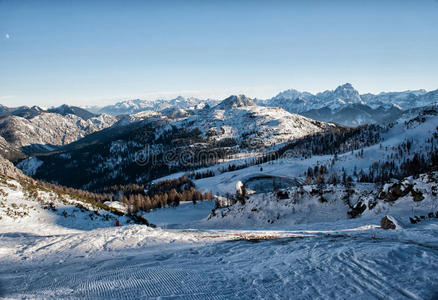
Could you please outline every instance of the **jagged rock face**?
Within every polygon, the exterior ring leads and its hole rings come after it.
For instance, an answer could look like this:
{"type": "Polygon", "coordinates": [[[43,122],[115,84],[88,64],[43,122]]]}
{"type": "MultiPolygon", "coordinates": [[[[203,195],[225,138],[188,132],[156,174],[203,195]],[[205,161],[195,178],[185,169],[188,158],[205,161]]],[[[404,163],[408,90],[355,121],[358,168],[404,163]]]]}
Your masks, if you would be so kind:
{"type": "Polygon", "coordinates": [[[438,102],[438,90],[429,92],[422,90],[400,92],[382,93],[376,95],[370,94],[361,95],[349,82],[331,91],[325,91],[314,95],[307,92],[300,92],[292,89],[280,93],[276,96],[268,100],[261,100],[257,102],[263,106],[280,107],[292,113],[299,113],[309,117],[328,122],[337,122],[344,125],[353,126],[372,123],[378,123],[388,121],[393,121],[401,115],[404,110],[425,106],[438,102]]]}
{"type": "Polygon", "coordinates": [[[65,116],[55,113],[50,113],[44,112],[32,118],[28,119],[16,116],[8,116],[0,119],[0,134],[12,147],[21,148],[32,145],[55,146],[65,145],[96,131],[106,128],[112,125],[116,122],[116,118],[106,115],[102,115],[85,120],[77,116],[69,114],[65,116]]]}

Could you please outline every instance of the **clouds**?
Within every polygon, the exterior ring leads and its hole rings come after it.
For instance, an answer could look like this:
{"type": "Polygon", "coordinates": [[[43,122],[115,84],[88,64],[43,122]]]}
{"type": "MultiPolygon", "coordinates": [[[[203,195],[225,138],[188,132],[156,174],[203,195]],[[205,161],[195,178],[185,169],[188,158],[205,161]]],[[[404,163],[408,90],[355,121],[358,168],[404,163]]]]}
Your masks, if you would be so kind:
{"type": "Polygon", "coordinates": [[[7,39],[11,38],[10,37],[10,36],[7,32],[5,35],[6,40],[7,39]]]}

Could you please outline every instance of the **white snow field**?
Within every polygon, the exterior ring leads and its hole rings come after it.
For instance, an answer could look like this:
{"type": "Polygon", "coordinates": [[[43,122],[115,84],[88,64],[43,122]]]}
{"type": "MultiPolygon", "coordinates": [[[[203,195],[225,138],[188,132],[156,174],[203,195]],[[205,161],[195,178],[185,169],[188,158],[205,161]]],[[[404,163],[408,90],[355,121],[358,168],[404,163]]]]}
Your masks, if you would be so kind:
{"type": "Polygon", "coordinates": [[[186,229],[170,229],[152,228],[142,225],[125,225],[115,228],[112,220],[90,219],[87,213],[75,212],[75,217],[58,215],[62,209],[68,209],[68,204],[57,203],[57,212],[41,208],[39,202],[26,198],[17,182],[9,181],[7,185],[2,185],[2,204],[0,224],[0,297],[14,299],[21,298],[154,299],[319,299],[333,298],[349,299],[354,297],[360,299],[431,299],[438,296],[438,218],[425,219],[415,225],[405,224],[398,229],[387,231],[379,228],[380,216],[368,215],[364,218],[338,220],[334,222],[288,225],[281,228],[255,227],[249,230],[229,229],[202,229],[207,220],[198,221],[202,210],[207,217],[211,207],[207,204],[198,203],[194,214],[190,215],[192,203],[183,204],[180,208],[157,210],[147,215],[150,219],[162,224],[179,210],[187,215],[177,221],[179,227],[186,229]],[[9,208],[17,211],[28,211],[27,216],[11,217],[19,214],[7,213],[9,208]]]}

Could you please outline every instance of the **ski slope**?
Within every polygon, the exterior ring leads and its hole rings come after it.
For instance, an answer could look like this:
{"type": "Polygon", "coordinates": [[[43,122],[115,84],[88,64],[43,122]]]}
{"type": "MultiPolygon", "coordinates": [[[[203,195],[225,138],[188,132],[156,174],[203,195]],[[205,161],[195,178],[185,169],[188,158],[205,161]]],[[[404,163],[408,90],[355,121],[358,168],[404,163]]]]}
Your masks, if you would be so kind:
{"type": "Polygon", "coordinates": [[[2,232],[1,249],[9,248],[15,250],[1,256],[0,277],[2,296],[10,298],[115,298],[119,299],[138,298],[206,299],[303,298],[313,299],[358,297],[368,299],[430,299],[437,295],[438,238],[437,234],[438,222],[432,221],[407,230],[387,232],[377,228],[375,224],[360,225],[354,222],[338,223],[335,230],[324,226],[323,231],[299,229],[287,231],[194,231],[147,229],[143,226],[133,225],[116,229],[110,228],[98,229],[84,233],[56,234],[48,236],[29,233],[2,232]]]}
{"type": "MultiPolygon", "coordinates": [[[[158,299],[254,299],[267,298],[288,299],[292,298],[309,299],[343,298],[378,299],[430,299],[438,295],[437,275],[438,255],[438,219],[430,219],[392,231],[379,229],[379,216],[322,223],[287,225],[275,228],[225,229],[202,229],[202,222],[197,222],[201,210],[208,214],[207,203],[191,216],[187,210],[192,204],[183,204],[181,211],[187,213],[178,226],[187,229],[172,229],[152,228],[140,225],[111,226],[112,222],[88,219],[82,229],[78,224],[86,221],[79,214],[69,222],[59,222],[56,213],[40,209],[36,202],[26,217],[13,218],[3,215],[0,224],[0,296],[7,298],[41,298],[130,299],[135,298],[158,299]]],[[[23,197],[19,187],[2,186],[2,190],[9,193],[3,200],[5,204],[31,202],[23,197]]],[[[148,215],[164,224],[169,215],[177,213],[157,210],[148,215]]]]}

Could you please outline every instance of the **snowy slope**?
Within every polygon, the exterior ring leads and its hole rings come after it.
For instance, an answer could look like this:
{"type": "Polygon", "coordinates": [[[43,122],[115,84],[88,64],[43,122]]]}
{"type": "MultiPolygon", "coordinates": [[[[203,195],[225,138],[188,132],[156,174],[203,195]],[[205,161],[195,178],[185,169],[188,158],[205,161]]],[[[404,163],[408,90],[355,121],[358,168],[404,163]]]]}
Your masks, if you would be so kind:
{"type": "Polygon", "coordinates": [[[363,210],[357,217],[377,222],[386,215],[395,215],[405,226],[409,226],[409,217],[426,216],[431,212],[434,218],[438,218],[438,172],[430,174],[422,174],[417,178],[409,177],[401,181],[412,186],[412,191],[394,200],[380,196],[382,191],[386,191],[391,187],[396,186],[397,183],[389,183],[382,188],[375,184],[357,183],[350,187],[339,185],[325,185],[320,193],[317,185],[305,185],[301,187],[291,187],[283,190],[288,194],[286,199],[280,198],[273,192],[250,195],[248,199],[244,205],[237,203],[229,207],[217,210],[201,223],[208,228],[235,228],[245,228],[262,227],[281,228],[296,224],[327,223],[350,219],[355,207],[364,205],[363,210]],[[415,199],[416,194],[422,195],[423,200],[415,199]]]}
{"type": "MultiPolygon", "coordinates": [[[[338,154],[336,163],[332,166],[331,171],[340,174],[344,168],[350,176],[356,167],[358,173],[361,169],[367,173],[370,167],[374,162],[387,160],[398,153],[398,146],[408,140],[412,142],[412,147],[410,151],[412,157],[414,152],[425,152],[427,145],[426,141],[436,136],[436,132],[438,125],[438,115],[427,115],[419,120],[411,116],[401,119],[385,133],[382,135],[383,141],[378,144],[363,148],[363,150],[338,154]],[[361,155],[357,155],[362,151],[361,155]]],[[[196,180],[195,182],[198,188],[207,191],[212,190],[215,194],[224,195],[227,193],[235,193],[235,185],[238,180],[244,182],[252,177],[263,176],[274,176],[285,177],[302,181],[305,179],[304,172],[310,167],[317,165],[330,165],[333,161],[333,155],[316,155],[309,158],[287,156],[274,161],[230,172],[219,174],[213,177],[196,180]],[[264,171],[259,171],[261,167],[264,171]]]]}
{"type": "MultiPolygon", "coordinates": [[[[114,299],[139,298],[206,299],[302,298],[317,299],[323,298],[404,299],[430,299],[436,296],[437,288],[436,280],[438,259],[438,222],[434,218],[399,230],[385,231],[379,228],[377,220],[364,218],[306,225],[292,225],[277,229],[247,230],[164,230],[135,225],[117,227],[105,226],[104,222],[88,220],[90,226],[82,228],[72,227],[71,223],[61,222],[50,214],[28,207],[30,215],[16,220],[5,218],[0,219],[0,270],[1,296],[8,298],[110,298],[114,299]]],[[[8,194],[9,201],[17,202],[20,210],[29,202],[13,186],[15,182],[9,182],[10,187],[1,186],[8,194]]]]}
{"type": "Polygon", "coordinates": [[[127,224],[129,218],[109,212],[85,202],[75,199],[70,196],[34,186],[29,179],[23,178],[17,181],[2,176],[0,184],[0,222],[4,230],[9,230],[15,232],[32,232],[36,230],[40,234],[48,234],[54,231],[59,232],[75,232],[78,230],[89,230],[102,227],[113,227],[117,219],[123,225],[127,224]]]}
{"type": "Polygon", "coordinates": [[[75,115],[69,114],[63,116],[57,113],[43,112],[32,118],[28,119],[16,116],[9,116],[0,120],[0,135],[4,137],[12,146],[17,148],[38,145],[42,148],[52,149],[55,146],[65,145],[81,138],[91,133],[101,130],[110,126],[116,122],[115,118],[108,115],[101,115],[85,120],[75,115]]]}
{"type": "Polygon", "coordinates": [[[213,108],[199,111],[196,115],[190,116],[181,121],[169,125],[185,128],[196,128],[200,130],[204,136],[213,140],[221,140],[225,138],[231,138],[236,139],[239,143],[245,142],[249,145],[257,146],[259,145],[268,146],[291,140],[311,134],[320,133],[336,126],[333,124],[316,121],[302,116],[290,113],[280,108],[266,107],[256,105],[253,100],[242,95],[229,97],[213,108]]]}

